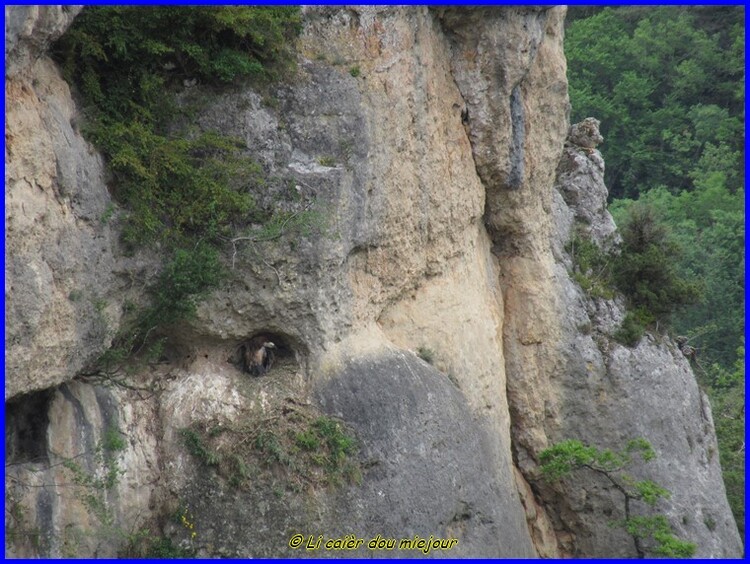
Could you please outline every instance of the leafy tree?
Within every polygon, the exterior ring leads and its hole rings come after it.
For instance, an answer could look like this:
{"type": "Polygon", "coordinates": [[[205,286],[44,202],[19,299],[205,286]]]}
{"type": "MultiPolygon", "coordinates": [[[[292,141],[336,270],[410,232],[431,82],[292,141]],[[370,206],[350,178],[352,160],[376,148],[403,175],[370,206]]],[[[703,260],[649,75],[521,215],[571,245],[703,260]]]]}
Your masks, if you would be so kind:
{"type": "Polygon", "coordinates": [[[666,232],[668,248],[680,248],[680,253],[668,252],[664,260],[670,264],[674,274],[693,281],[703,288],[702,299],[693,301],[672,316],[672,322],[675,332],[692,337],[691,345],[697,348],[705,365],[716,363],[730,370],[737,358],[736,352],[741,345],[744,331],[744,191],[730,192],[723,183],[706,183],[695,190],[674,195],[664,188],[657,188],[641,196],[638,202],[619,200],[612,203],[610,209],[618,225],[626,225],[633,210],[646,205],[652,215],[670,228],[666,232]]]}
{"type": "Polygon", "coordinates": [[[643,438],[629,440],[622,450],[599,449],[576,440],[566,440],[542,451],[539,456],[542,471],[547,480],[554,481],[563,478],[580,469],[584,469],[604,477],[623,497],[625,519],[619,523],[632,536],[636,552],[639,558],[645,558],[647,553],[674,558],[689,558],[695,553],[695,544],[676,538],[665,516],[659,514],[648,516],[634,515],[633,501],[642,501],[653,508],[660,499],[669,499],[670,492],[649,479],[638,481],[624,471],[637,453],[646,463],[656,456],[651,444],[643,438]]]}
{"type": "Polygon", "coordinates": [[[721,154],[726,166],[728,189],[735,190],[743,185],[744,28],[742,7],[730,7],[715,13],[705,9],[669,6],[657,8],[631,7],[598,9],[589,17],[576,17],[574,8],[565,39],[573,122],[592,115],[600,119],[606,142],[602,149],[607,165],[605,179],[613,197],[633,197],[659,184],[677,192],[694,186],[693,174],[706,153],[721,154]]]}

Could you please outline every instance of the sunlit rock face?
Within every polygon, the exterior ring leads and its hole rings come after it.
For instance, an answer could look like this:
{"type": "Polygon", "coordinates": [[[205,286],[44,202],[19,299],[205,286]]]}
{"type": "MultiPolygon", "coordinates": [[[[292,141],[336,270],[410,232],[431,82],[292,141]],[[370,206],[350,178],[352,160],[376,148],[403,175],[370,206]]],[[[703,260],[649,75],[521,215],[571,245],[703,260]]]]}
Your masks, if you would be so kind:
{"type": "MultiPolygon", "coordinates": [[[[282,199],[293,213],[314,205],[323,212],[325,227],[319,234],[255,245],[240,242],[223,250],[230,279],[200,304],[196,318],[176,328],[159,360],[122,379],[92,379],[87,369],[119,329],[125,302],[142,300],[143,289],[159,270],[154,249],[124,257],[102,157],[78,133],[80,110],[45,49],[70,24],[77,8],[7,7],[6,266],[6,497],[7,556],[142,556],[154,543],[206,557],[408,557],[400,550],[374,552],[365,545],[370,538],[458,538],[452,549],[430,551],[428,557],[634,556],[632,538],[606,524],[621,511],[615,492],[585,474],[554,488],[538,479],[538,454],[550,444],[571,437],[614,448],[633,435],[646,437],[657,450],[658,460],[635,470],[673,491],[665,511],[679,533],[697,543],[700,556],[736,556],[742,551],[723,492],[710,413],[686,361],[668,339],[645,337],[635,349],[626,349],[610,339],[625,314],[620,300],[589,299],[571,279],[567,243],[578,228],[604,246],[618,242],[606,204],[595,119],[569,133],[562,27],[565,11],[560,8],[491,7],[474,9],[408,7],[304,8],[296,76],[262,91],[247,85],[212,94],[194,124],[241,139],[268,177],[267,206],[282,199]],[[357,440],[356,473],[334,479],[319,469],[301,477],[305,449],[274,450],[261,430],[291,441],[318,418],[332,418],[357,440]],[[252,378],[233,359],[242,343],[260,334],[275,342],[276,360],[268,375],[252,378]],[[295,549],[288,544],[294,534],[362,537],[366,543],[353,552],[295,549]],[[82,481],[106,478],[114,467],[118,478],[89,497],[82,481]],[[268,469],[258,453],[271,453],[283,462],[268,469]],[[196,437],[225,455],[215,461],[196,437]],[[295,199],[278,198],[287,189],[295,199]]],[[[197,84],[184,95],[206,95],[197,84]]]]}

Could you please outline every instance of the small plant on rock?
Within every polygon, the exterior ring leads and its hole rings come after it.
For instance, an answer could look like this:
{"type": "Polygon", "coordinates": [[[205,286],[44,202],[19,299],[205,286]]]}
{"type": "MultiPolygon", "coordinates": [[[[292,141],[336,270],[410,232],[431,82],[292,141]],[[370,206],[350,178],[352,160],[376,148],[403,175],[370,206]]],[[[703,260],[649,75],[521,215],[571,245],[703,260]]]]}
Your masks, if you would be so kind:
{"type": "Polygon", "coordinates": [[[417,350],[417,356],[429,364],[433,364],[435,360],[435,354],[433,350],[425,346],[420,346],[417,350]]]}
{"type": "Polygon", "coordinates": [[[213,468],[233,488],[250,489],[261,486],[279,489],[277,478],[284,477],[285,485],[293,492],[302,491],[304,487],[337,486],[343,482],[360,483],[361,471],[356,457],[358,450],[357,442],[340,421],[319,414],[307,407],[293,408],[289,403],[264,420],[242,418],[229,425],[222,425],[220,433],[196,424],[181,431],[187,450],[206,467],[213,468]]]}

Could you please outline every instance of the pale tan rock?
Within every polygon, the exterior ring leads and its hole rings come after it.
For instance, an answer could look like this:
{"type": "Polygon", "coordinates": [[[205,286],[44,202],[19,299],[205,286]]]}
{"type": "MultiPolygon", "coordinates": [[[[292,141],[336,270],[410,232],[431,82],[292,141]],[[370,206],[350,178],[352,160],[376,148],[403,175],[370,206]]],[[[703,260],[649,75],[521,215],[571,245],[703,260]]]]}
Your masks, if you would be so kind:
{"type": "MultiPolygon", "coordinates": [[[[116,268],[113,250],[118,235],[102,220],[112,203],[106,188],[103,160],[72,126],[78,112],[58,69],[42,52],[36,56],[21,57],[19,61],[28,61],[30,66],[16,67],[13,76],[6,81],[6,166],[5,170],[6,288],[6,399],[20,393],[49,387],[69,379],[108,346],[118,325],[121,301],[115,298],[118,284],[114,272],[116,268]]],[[[32,27],[20,35],[21,46],[10,52],[23,51],[23,39],[36,28],[32,27]]],[[[46,23],[59,34],[62,24],[46,23]]],[[[36,7],[38,13],[48,8],[36,7]]],[[[72,19],[63,14],[66,23],[72,19]]]]}
{"type": "MultiPolygon", "coordinates": [[[[670,430],[650,437],[659,450],[658,478],[675,492],[669,515],[677,521],[689,505],[691,522],[679,531],[700,536],[702,556],[739,555],[739,546],[721,487],[710,416],[683,356],[650,339],[631,352],[609,340],[624,315],[621,300],[591,300],[570,280],[566,243],[576,222],[588,217],[592,236],[611,234],[601,167],[584,150],[565,148],[569,108],[562,43],[564,8],[488,7],[473,10],[414,7],[306,7],[297,76],[263,95],[248,88],[215,95],[195,125],[241,138],[267,173],[268,184],[258,203],[295,213],[316,202],[328,221],[324,232],[266,243],[228,242],[223,254],[231,279],[199,305],[197,318],[171,329],[171,350],[116,388],[73,381],[57,388],[48,409],[47,443],[55,462],[77,456],[94,469],[93,447],[114,420],[128,441],[118,459],[126,473],[106,499],[117,531],[146,525],[207,557],[295,556],[287,547],[289,531],[321,531],[327,534],[457,534],[461,543],[450,556],[632,556],[631,539],[605,524],[617,501],[605,487],[585,477],[562,488],[545,485],[539,478],[538,455],[548,445],[571,436],[616,446],[619,427],[670,430]],[[278,487],[248,492],[229,489],[185,447],[184,428],[219,429],[235,422],[277,417],[282,406],[318,410],[352,425],[363,443],[363,486],[289,494],[278,487]],[[283,353],[267,378],[251,379],[229,361],[237,344],[259,332],[270,333],[283,353]],[[198,541],[168,516],[188,505],[198,528],[198,541]],[[716,535],[697,530],[706,510],[720,519],[716,535]],[[587,193],[563,184],[562,167],[576,181],[590,176],[587,193]],[[654,395],[644,383],[657,371],[664,383],[654,395]],[[688,438],[674,448],[668,439],[682,428],[688,438]],[[284,189],[294,190],[299,200],[278,198],[284,189]],[[672,404],[677,387],[685,396],[672,404]],[[670,477],[676,464],[682,478],[670,477]]],[[[109,205],[101,159],[75,132],[76,109],[55,65],[43,57],[5,84],[9,101],[6,164],[6,367],[6,398],[70,381],[110,341],[129,287],[123,275],[146,282],[155,265],[143,254],[126,261],[116,254],[117,225],[100,222],[109,205]]],[[[15,464],[5,487],[28,507],[28,520],[47,534],[44,548],[21,546],[10,556],[116,556],[123,545],[99,532],[99,521],[67,490],[36,487],[47,481],[70,477],[58,467],[15,464]]],[[[58,29],[63,23],[32,23],[22,29],[58,29]]],[[[48,40],[39,36],[29,54],[48,40]]]]}

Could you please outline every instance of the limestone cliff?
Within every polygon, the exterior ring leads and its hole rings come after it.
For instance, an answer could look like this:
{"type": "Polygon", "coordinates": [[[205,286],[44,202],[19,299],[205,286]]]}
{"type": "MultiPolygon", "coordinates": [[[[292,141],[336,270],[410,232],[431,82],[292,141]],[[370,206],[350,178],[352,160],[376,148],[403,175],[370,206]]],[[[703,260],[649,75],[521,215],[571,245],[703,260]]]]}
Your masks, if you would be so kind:
{"type": "MultiPolygon", "coordinates": [[[[622,303],[590,299],[571,281],[565,245],[576,221],[586,221],[594,238],[612,234],[598,154],[566,145],[568,105],[562,44],[563,8],[434,9],[409,7],[312,8],[305,10],[297,76],[264,95],[247,86],[216,95],[197,120],[202,128],[217,128],[242,140],[268,176],[270,193],[291,186],[299,195],[295,210],[315,204],[327,217],[323,236],[226,247],[225,259],[233,277],[200,306],[196,320],[175,328],[162,361],[116,384],[83,380],[79,374],[108,344],[119,324],[122,308],[157,270],[153,256],[123,257],[101,158],[75,128],[79,113],[58,70],[42,51],[76,13],[50,7],[6,9],[6,256],[6,502],[7,554],[18,556],[113,556],[127,554],[146,538],[162,538],[206,556],[342,556],[342,552],[294,550],[287,545],[292,535],[458,538],[455,548],[431,551],[432,557],[634,556],[631,538],[606,524],[618,515],[617,502],[604,484],[571,480],[555,489],[538,478],[537,457],[542,448],[567,437],[611,447],[632,436],[645,436],[658,450],[658,462],[641,470],[673,491],[667,512],[674,527],[697,544],[701,556],[738,556],[742,548],[724,496],[710,412],[685,359],[668,339],[645,338],[636,349],[625,349],[608,338],[623,315],[622,303]],[[360,479],[334,487],[304,480],[289,488],[285,476],[240,468],[252,487],[234,488],[207,454],[185,439],[200,431],[218,441],[260,423],[294,424],[323,415],[338,419],[358,438],[360,479]],[[228,361],[239,343],[262,332],[278,343],[278,363],[267,376],[253,380],[228,361]],[[123,471],[91,496],[92,481],[123,471]]],[[[373,556],[366,545],[344,555],[373,556]]],[[[405,556],[395,550],[375,552],[376,556],[405,556]]]]}

